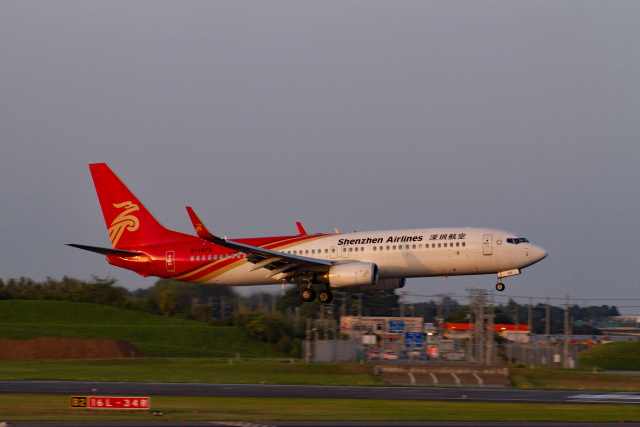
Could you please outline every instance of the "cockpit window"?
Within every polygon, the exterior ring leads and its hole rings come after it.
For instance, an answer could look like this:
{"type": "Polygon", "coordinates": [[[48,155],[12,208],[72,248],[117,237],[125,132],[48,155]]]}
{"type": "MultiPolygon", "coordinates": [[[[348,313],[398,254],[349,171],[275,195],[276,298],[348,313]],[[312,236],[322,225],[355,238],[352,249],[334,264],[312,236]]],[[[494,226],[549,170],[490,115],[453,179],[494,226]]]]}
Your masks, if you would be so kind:
{"type": "Polygon", "coordinates": [[[527,243],[529,242],[528,239],[524,238],[507,238],[507,243],[514,244],[527,243]]]}

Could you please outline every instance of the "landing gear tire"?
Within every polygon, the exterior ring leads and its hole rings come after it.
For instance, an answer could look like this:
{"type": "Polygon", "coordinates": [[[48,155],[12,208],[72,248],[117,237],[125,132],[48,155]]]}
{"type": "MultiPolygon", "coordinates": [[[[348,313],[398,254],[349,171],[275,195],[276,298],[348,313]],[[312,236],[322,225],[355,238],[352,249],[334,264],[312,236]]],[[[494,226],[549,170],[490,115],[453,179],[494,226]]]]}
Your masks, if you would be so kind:
{"type": "Polygon", "coordinates": [[[505,286],[502,282],[498,282],[496,285],[496,290],[500,292],[504,291],[505,287],[505,286]]]}
{"type": "Polygon", "coordinates": [[[316,293],[312,288],[309,288],[302,290],[300,294],[302,299],[306,302],[311,302],[315,300],[316,298],[316,293]]]}
{"type": "Polygon", "coordinates": [[[331,291],[330,290],[326,290],[318,293],[318,298],[319,302],[323,304],[327,304],[331,303],[333,299],[333,295],[331,291]]]}

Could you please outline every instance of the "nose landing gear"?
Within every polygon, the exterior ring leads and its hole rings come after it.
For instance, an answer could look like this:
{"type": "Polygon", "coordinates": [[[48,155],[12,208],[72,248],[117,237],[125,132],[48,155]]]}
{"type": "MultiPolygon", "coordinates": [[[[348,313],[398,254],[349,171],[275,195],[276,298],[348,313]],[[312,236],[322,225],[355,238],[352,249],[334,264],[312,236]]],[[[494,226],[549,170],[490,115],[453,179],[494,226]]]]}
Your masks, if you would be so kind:
{"type": "Polygon", "coordinates": [[[500,280],[496,285],[496,290],[500,292],[504,291],[505,287],[505,286],[500,280]]]}

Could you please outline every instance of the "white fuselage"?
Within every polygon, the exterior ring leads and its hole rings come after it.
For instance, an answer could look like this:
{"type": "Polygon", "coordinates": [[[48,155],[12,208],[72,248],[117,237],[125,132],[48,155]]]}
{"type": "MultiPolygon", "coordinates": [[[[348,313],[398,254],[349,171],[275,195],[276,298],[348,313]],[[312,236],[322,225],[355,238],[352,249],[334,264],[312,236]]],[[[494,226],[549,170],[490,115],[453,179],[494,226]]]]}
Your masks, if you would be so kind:
{"type": "MultiPolygon", "coordinates": [[[[310,236],[304,241],[288,245],[278,251],[284,253],[331,261],[335,263],[361,261],[377,264],[380,279],[487,274],[502,273],[506,276],[519,273],[519,269],[529,266],[543,259],[548,254],[545,250],[509,232],[493,229],[467,228],[425,228],[419,229],[347,233],[343,234],[310,236]]],[[[229,285],[253,285],[279,283],[278,279],[266,277],[264,268],[252,271],[253,265],[244,259],[239,259],[235,266],[220,274],[210,278],[206,283],[229,285]]]]}

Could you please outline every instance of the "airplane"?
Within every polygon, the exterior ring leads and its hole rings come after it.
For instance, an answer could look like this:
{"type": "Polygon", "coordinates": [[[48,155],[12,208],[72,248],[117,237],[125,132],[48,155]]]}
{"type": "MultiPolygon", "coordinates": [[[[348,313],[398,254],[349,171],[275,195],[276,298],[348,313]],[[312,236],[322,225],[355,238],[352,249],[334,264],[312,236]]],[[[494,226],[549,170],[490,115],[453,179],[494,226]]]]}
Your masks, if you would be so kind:
{"type": "Polygon", "coordinates": [[[211,234],[190,206],[186,209],[196,232],[195,236],[170,230],[162,226],[104,162],[89,165],[112,245],[108,248],[74,244],[70,246],[104,255],[110,264],[133,271],[146,277],[152,276],[186,282],[231,286],[279,284],[295,284],[301,288],[301,299],[328,304],[333,300],[332,290],[390,290],[404,287],[407,278],[466,275],[497,274],[497,291],[504,291],[503,278],[520,274],[522,269],[540,261],[548,255],[546,250],[510,232],[487,228],[424,228],[401,230],[343,233],[308,234],[300,222],[296,223],[299,235],[230,239],[211,234]]]}

